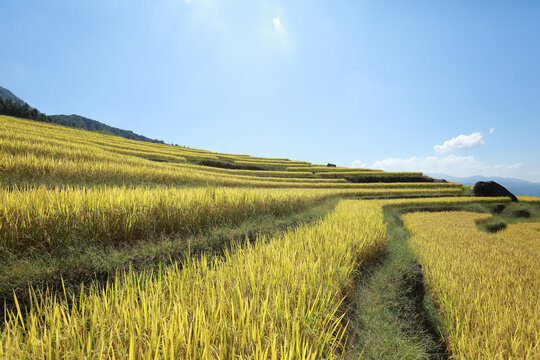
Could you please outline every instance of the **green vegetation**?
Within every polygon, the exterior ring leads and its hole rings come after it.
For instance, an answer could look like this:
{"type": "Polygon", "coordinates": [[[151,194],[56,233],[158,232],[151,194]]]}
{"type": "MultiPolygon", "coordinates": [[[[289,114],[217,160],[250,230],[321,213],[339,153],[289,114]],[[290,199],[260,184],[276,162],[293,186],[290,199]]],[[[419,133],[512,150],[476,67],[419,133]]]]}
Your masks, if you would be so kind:
{"type": "Polygon", "coordinates": [[[330,172],[324,172],[316,173],[316,176],[324,178],[343,178],[351,182],[357,183],[374,182],[426,182],[433,180],[424,176],[419,172],[386,172],[364,171],[355,171],[357,172],[348,171],[330,172]]]}
{"type": "Polygon", "coordinates": [[[28,104],[24,103],[21,104],[13,101],[12,99],[5,100],[0,96],[0,114],[23,118],[30,119],[37,121],[46,122],[54,122],[51,118],[35,109],[36,108],[31,108],[28,104]]]}
{"type": "Polygon", "coordinates": [[[156,143],[164,143],[163,141],[149,138],[135,133],[129,130],[126,130],[110,126],[95,120],[78,115],[73,114],[71,115],[50,115],[49,117],[53,120],[52,122],[63,125],[87,130],[117,136],[128,139],[156,143]]]}
{"type": "Polygon", "coordinates": [[[9,100],[16,104],[23,105],[26,103],[23,100],[19,98],[10,91],[7,89],[0,86],[0,99],[7,100],[9,100]]]}
{"type": "Polygon", "coordinates": [[[478,223],[478,227],[482,230],[493,233],[506,228],[507,224],[514,224],[520,222],[536,222],[540,221],[540,207],[537,205],[524,202],[517,202],[519,203],[498,204],[489,209],[493,216],[487,220],[478,223]]]}
{"type": "Polygon", "coordinates": [[[395,208],[386,208],[385,215],[389,240],[384,253],[375,261],[363,267],[354,290],[348,298],[349,311],[347,317],[350,325],[348,329],[349,340],[346,359],[443,359],[447,357],[445,344],[439,336],[436,312],[428,297],[424,300],[423,285],[421,277],[419,279],[417,258],[407,245],[408,234],[400,219],[400,211],[395,208]],[[425,301],[419,309],[417,305],[425,301]],[[412,282],[406,279],[416,279],[412,282]]]}

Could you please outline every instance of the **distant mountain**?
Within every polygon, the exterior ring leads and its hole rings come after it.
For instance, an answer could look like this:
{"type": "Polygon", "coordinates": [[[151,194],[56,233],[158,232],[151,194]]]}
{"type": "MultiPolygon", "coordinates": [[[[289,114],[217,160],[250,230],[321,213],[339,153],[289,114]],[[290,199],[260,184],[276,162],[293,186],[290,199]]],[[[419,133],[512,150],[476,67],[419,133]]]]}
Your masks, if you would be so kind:
{"type": "Polygon", "coordinates": [[[82,128],[90,131],[103,132],[128,139],[158,143],[164,143],[163,141],[149,138],[135,133],[129,130],[125,130],[110,126],[95,120],[78,115],[74,114],[70,115],[50,115],[49,117],[53,119],[57,123],[72,127],[82,128]]]}
{"type": "Polygon", "coordinates": [[[9,90],[2,87],[0,87],[0,98],[4,99],[5,100],[10,100],[14,103],[19,105],[23,105],[26,103],[21,99],[19,98],[10,91],[9,90]]]}
{"type": "Polygon", "coordinates": [[[89,131],[102,132],[129,139],[157,143],[164,143],[163,141],[149,138],[135,133],[131,131],[117,128],[105,124],[98,121],[74,114],[70,115],[46,115],[31,107],[25,102],[16,96],[10,91],[0,86],[0,114],[9,115],[25,118],[42,122],[49,122],[72,127],[81,128],[89,131]]]}
{"type": "Polygon", "coordinates": [[[479,181],[494,181],[505,187],[511,192],[517,195],[540,197],[540,183],[536,183],[514,178],[492,177],[480,176],[480,175],[468,177],[455,177],[443,174],[430,173],[426,175],[436,178],[443,179],[453,182],[458,182],[467,185],[473,185],[479,181]]]}

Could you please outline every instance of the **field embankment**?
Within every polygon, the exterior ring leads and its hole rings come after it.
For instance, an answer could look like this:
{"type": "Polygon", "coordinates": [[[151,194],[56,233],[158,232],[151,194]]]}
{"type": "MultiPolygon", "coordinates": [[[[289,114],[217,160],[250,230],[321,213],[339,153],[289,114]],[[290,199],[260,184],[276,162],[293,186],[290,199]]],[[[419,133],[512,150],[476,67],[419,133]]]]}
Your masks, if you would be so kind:
{"type": "MultiPolygon", "coordinates": [[[[519,204],[512,203],[507,199],[482,199],[474,198],[444,199],[388,200],[381,202],[384,209],[389,241],[383,255],[374,262],[366,265],[364,270],[358,279],[354,290],[348,298],[348,321],[349,319],[347,358],[378,359],[448,359],[451,354],[451,347],[447,348],[448,332],[439,315],[439,305],[423,275],[424,267],[418,267],[418,253],[410,246],[411,236],[401,220],[402,216],[414,216],[420,211],[428,211],[443,218],[452,211],[472,211],[485,219],[494,216],[498,222],[511,224],[520,221],[519,225],[508,225],[522,227],[524,233],[514,236],[514,246],[520,246],[524,242],[531,246],[537,246],[539,242],[531,233],[540,220],[538,199],[522,197],[519,204]],[[531,217],[525,218],[515,216],[529,212],[531,217]]],[[[486,236],[484,224],[480,222],[469,229],[471,234],[479,231],[486,236]]],[[[443,236],[441,224],[433,222],[433,229],[443,236]]],[[[536,300],[530,296],[522,300],[532,305],[536,300]]],[[[509,329],[514,325],[507,319],[501,323],[509,329]]],[[[521,343],[531,344],[527,337],[521,337],[521,343]]],[[[456,280],[455,284],[466,283],[467,279],[456,280]]],[[[433,262],[438,263],[438,256],[433,256],[433,262]]],[[[493,308],[499,315],[505,312],[493,308]]],[[[416,226],[423,229],[421,220],[416,226]]],[[[513,270],[505,269],[509,274],[513,274],[513,270]]],[[[446,278],[448,273],[438,274],[446,278]]],[[[524,358],[519,355],[508,358],[524,358]]],[[[453,252],[446,248],[450,257],[453,252]]],[[[466,356],[463,358],[476,358],[473,356],[466,356]]],[[[451,225],[451,230],[457,226],[451,225]]],[[[487,356],[479,358],[493,358],[487,356]]]]}

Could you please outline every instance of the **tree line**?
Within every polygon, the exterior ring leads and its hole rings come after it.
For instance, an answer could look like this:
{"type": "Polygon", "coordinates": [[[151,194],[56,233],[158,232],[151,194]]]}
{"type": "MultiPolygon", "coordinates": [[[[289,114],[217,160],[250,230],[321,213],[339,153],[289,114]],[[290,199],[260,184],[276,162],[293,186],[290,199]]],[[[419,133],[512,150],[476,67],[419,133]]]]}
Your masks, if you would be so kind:
{"type": "Polygon", "coordinates": [[[26,103],[23,105],[18,104],[9,99],[6,100],[0,97],[0,115],[6,115],[23,118],[39,121],[43,122],[56,123],[52,118],[34,108],[31,107],[26,103]]]}
{"type": "Polygon", "coordinates": [[[5,99],[0,96],[0,115],[5,115],[34,120],[42,122],[51,123],[92,131],[118,136],[129,139],[158,143],[164,143],[163,141],[149,138],[136,134],[131,131],[117,128],[107,125],[95,120],[90,119],[77,115],[47,115],[32,107],[25,103],[23,105],[16,103],[10,99],[5,99]]]}

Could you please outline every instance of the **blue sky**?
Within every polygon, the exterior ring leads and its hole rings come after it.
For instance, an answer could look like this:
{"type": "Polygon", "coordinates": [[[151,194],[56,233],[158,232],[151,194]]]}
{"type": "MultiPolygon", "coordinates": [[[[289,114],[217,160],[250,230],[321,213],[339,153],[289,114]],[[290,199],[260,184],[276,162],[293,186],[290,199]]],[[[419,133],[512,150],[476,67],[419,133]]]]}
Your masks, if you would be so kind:
{"type": "Polygon", "coordinates": [[[47,114],[75,113],[171,143],[223,152],[304,160],[320,163],[445,173],[456,176],[481,175],[511,176],[540,182],[540,1],[366,1],[154,0],[142,1],[62,0],[0,0],[0,30],[3,35],[0,56],[0,84],[47,114]]]}

